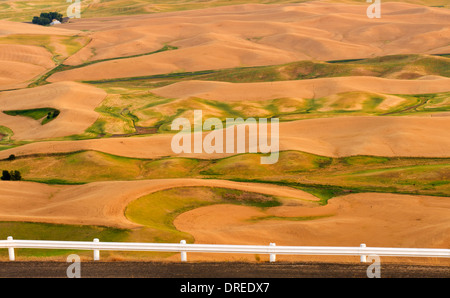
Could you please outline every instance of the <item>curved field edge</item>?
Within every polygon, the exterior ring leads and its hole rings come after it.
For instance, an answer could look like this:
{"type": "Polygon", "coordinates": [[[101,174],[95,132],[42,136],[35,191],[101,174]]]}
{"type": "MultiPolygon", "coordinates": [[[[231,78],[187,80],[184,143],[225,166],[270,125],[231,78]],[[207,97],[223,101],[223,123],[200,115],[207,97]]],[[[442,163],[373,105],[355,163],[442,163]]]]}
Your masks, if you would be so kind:
{"type": "Polygon", "coordinates": [[[96,151],[78,151],[70,153],[40,154],[25,156],[17,156],[13,159],[0,160],[0,170],[16,170],[21,172],[23,180],[49,184],[72,185],[103,181],[122,181],[176,178],[218,179],[248,182],[268,183],[293,187],[312,193],[326,202],[329,198],[347,193],[374,192],[414,194],[445,196],[450,196],[450,158],[383,157],[373,156],[354,156],[334,158],[297,151],[281,151],[278,162],[272,165],[260,165],[261,154],[241,154],[229,157],[209,160],[180,157],[169,157],[157,159],[145,159],[122,157],[96,151]]]}
{"type": "MultiPolygon", "coordinates": [[[[226,69],[212,69],[188,72],[176,72],[144,76],[116,78],[97,80],[87,80],[82,82],[96,85],[99,84],[127,82],[132,85],[138,85],[140,81],[161,82],[165,85],[185,80],[193,80],[214,81],[236,83],[247,83],[301,80],[349,76],[359,76],[363,75],[383,78],[414,79],[429,75],[433,75],[445,77],[450,77],[449,67],[450,59],[443,54],[428,55],[422,54],[406,54],[404,55],[391,55],[365,59],[326,61],[303,60],[277,65],[242,67],[238,67],[226,69]],[[421,70],[410,71],[414,67],[421,70]]],[[[93,63],[74,67],[65,66],[57,70],[58,72],[86,66],[93,63]]],[[[124,59],[122,58],[112,58],[106,60],[124,59]]],[[[177,50],[174,46],[168,50],[177,50]]]]}
{"type": "Polygon", "coordinates": [[[193,97],[182,99],[164,98],[151,93],[147,90],[141,89],[129,89],[125,93],[113,87],[104,88],[109,93],[101,104],[94,109],[99,115],[96,121],[83,132],[78,134],[62,137],[45,138],[37,140],[15,140],[13,131],[7,127],[0,127],[0,145],[5,149],[35,143],[51,141],[72,141],[106,139],[132,137],[148,137],[174,134],[176,131],[171,130],[171,124],[175,118],[184,117],[191,118],[191,110],[203,110],[203,120],[213,116],[222,120],[222,126],[226,128],[226,119],[278,118],[283,125],[297,121],[305,120],[350,117],[366,117],[387,116],[391,117],[412,116],[443,116],[450,111],[449,103],[450,92],[408,95],[396,94],[379,94],[358,91],[352,92],[344,92],[321,98],[280,98],[251,102],[240,102],[230,103],[193,97]],[[389,105],[391,100],[396,102],[385,109],[384,105],[389,105]]]}
{"type": "MultiPolygon", "coordinates": [[[[128,204],[125,210],[125,215],[128,219],[145,227],[142,231],[153,231],[153,234],[148,234],[149,239],[145,238],[146,241],[167,242],[178,242],[183,239],[193,243],[194,239],[191,235],[177,230],[173,223],[174,219],[181,214],[200,207],[221,204],[231,204],[243,206],[250,206],[262,209],[274,207],[283,205],[282,199],[275,196],[253,192],[249,192],[236,189],[213,187],[196,186],[194,187],[177,187],[152,193],[137,199],[128,204]]],[[[138,236],[141,240],[143,235],[138,236]]],[[[291,199],[295,201],[298,199],[291,199]]]]}
{"type": "MultiPolygon", "coordinates": [[[[183,239],[193,244],[194,239],[191,235],[177,230],[173,224],[175,217],[184,212],[203,206],[218,204],[230,204],[255,207],[260,209],[281,206],[286,198],[280,198],[268,195],[234,189],[228,189],[217,187],[209,187],[195,186],[193,187],[177,187],[152,193],[136,199],[129,204],[124,211],[127,218],[143,226],[139,228],[128,229],[105,226],[62,224],[30,222],[17,222],[4,221],[0,222],[0,240],[12,235],[15,239],[32,240],[86,241],[91,241],[96,238],[106,242],[139,242],[176,243],[183,239]]],[[[55,257],[66,256],[75,252],[83,257],[89,257],[90,252],[72,250],[18,249],[16,253],[19,258],[48,257],[55,257]]],[[[128,257],[135,258],[167,258],[175,253],[140,253],[102,252],[103,258],[115,260],[128,257]]],[[[0,258],[8,256],[6,251],[0,251],[0,258]]]]}
{"type": "MultiPolygon", "coordinates": [[[[81,68],[90,65],[102,62],[109,61],[113,61],[123,59],[138,57],[156,54],[161,52],[178,49],[176,47],[168,45],[164,45],[161,49],[154,51],[135,55],[120,57],[104,59],[91,61],[75,66],[65,65],[63,61],[55,67],[44,74],[28,85],[28,88],[30,88],[48,84],[47,79],[52,75],[59,72],[74,69],[81,68]]],[[[78,50],[87,45],[88,43],[83,44],[78,50]]]]}
{"type": "Polygon", "coordinates": [[[382,116],[386,115],[397,116],[411,115],[415,116],[450,111],[448,104],[449,92],[407,95],[397,94],[385,94],[359,91],[345,92],[319,98],[294,98],[284,97],[250,102],[225,102],[218,100],[208,100],[196,97],[178,99],[166,98],[150,93],[145,89],[129,89],[129,94],[124,93],[123,89],[118,88],[119,95],[112,85],[104,89],[110,94],[96,110],[100,117],[84,134],[62,138],[57,140],[71,140],[91,138],[103,138],[127,136],[141,136],[173,132],[170,127],[173,120],[178,117],[189,117],[191,110],[200,109],[204,111],[206,117],[213,115],[221,120],[225,128],[226,118],[277,118],[282,122],[287,122],[306,119],[351,116],[382,116]],[[391,99],[395,103],[390,103],[391,99]]]}
{"type": "MultiPolygon", "coordinates": [[[[198,210],[211,207],[228,209],[232,206],[248,208],[242,210],[247,218],[239,224],[265,224],[276,221],[282,224],[293,224],[300,221],[306,225],[315,224],[311,221],[319,220],[321,224],[333,222],[333,211],[340,203],[334,202],[334,206],[328,210],[322,209],[320,213],[314,212],[315,208],[323,208],[316,202],[304,202],[297,199],[281,198],[242,191],[211,187],[179,187],[156,192],[138,198],[131,202],[124,211],[128,218],[143,225],[141,228],[125,229],[110,228],[105,226],[52,224],[24,222],[0,222],[0,237],[14,235],[15,239],[26,239],[90,241],[94,238],[98,238],[102,241],[139,242],[163,242],[178,243],[182,238],[191,243],[196,242],[196,239],[186,232],[179,230],[179,220],[175,227],[174,221],[182,214],[189,216],[190,211],[198,210]],[[285,211],[293,211],[297,205],[302,210],[307,209],[317,215],[305,216],[284,215],[282,210],[274,211],[279,207],[288,207],[285,211]]],[[[64,257],[72,253],[76,253],[87,259],[91,259],[92,251],[83,252],[64,250],[44,250],[22,249],[17,251],[19,258],[27,259],[34,258],[55,258],[64,257]]],[[[102,259],[106,260],[147,259],[170,259],[175,253],[154,253],[142,252],[138,253],[124,252],[102,252],[102,259]]],[[[400,200],[411,200],[417,205],[413,196],[406,196],[400,200]]],[[[6,258],[8,252],[0,250],[0,257],[6,258]]],[[[349,202],[346,198],[353,196],[343,196],[341,203],[349,202]]],[[[369,199],[363,194],[362,200],[369,199]]],[[[419,200],[428,200],[423,197],[419,200]]],[[[366,207],[375,202],[368,203],[366,207]]]]}

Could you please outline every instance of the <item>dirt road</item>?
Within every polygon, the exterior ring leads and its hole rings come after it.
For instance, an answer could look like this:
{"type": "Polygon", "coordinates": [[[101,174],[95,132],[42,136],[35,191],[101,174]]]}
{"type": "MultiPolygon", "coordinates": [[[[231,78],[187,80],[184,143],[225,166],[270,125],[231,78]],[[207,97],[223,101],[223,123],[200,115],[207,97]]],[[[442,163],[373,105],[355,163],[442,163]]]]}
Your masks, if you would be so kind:
{"type": "MultiPolygon", "coordinates": [[[[80,278],[367,278],[367,269],[370,264],[301,263],[286,263],[282,262],[274,263],[174,263],[141,262],[80,262],[80,278]]],[[[58,262],[0,262],[0,278],[67,278],[66,272],[70,263],[58,262]]],[[[381,278],[450,278],[450,267],[397,264],[381,264],[381,278]]]]}

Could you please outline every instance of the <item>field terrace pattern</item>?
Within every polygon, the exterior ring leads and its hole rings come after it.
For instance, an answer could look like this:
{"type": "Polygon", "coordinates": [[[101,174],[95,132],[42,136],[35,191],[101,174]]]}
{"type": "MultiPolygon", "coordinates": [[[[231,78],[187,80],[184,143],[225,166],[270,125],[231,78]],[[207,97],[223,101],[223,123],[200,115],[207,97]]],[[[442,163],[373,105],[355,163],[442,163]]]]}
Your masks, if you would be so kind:
{"type": "MultiPolygon", "coordinates": [[[[368,18],[366,1],[252,1],[244,5],[235,1],[170,1],[164,4],[136,0],[128,9],[125,1],[86,1],[80,18],[58,25],[46,27],[29,23],[39,4],[20,5],[15,1],[4,1],[0,15],[0,170],[20,171],[23,181],[0,181],[0,238],[81,241],[159,242],[212,244],[322,246],[358,246],[362,243],[375,247],[450,248],[450,10],[442,1],[402,1],[382,3],[382,18],[368,18]],[[263,165],[259,153],[173,153],[170,143],[176,132],[171,130],[171,122],[179,116],[193,120],[194,110],[201,110],[204,118],[276,118],[280,119],[279,142],[280,154],[278,163],[263,165]]],[[[175,253],[104,252],[102,260],[179,260],[175,253]]],[[[264,261],[267,256],[192,253],[189,260],[222,260],[264,261]]],[[[355,257],[280,256],[279,260],[330,261],[345,262],[359,259],[355,257]]],[[[61,252],[29,251],[18,254],[19,258],[61,259],[61,252]]],[[[385,259],[395,262],[417,262],[449,265],[449,259],[392,258],[385,259]]],[[[66,7],[53,1],[37,1],[45,11],[53,7],[64,14],[66,7]]],[[[7,259],[7,252],[0,251],[0,259],[7,259]]]]}

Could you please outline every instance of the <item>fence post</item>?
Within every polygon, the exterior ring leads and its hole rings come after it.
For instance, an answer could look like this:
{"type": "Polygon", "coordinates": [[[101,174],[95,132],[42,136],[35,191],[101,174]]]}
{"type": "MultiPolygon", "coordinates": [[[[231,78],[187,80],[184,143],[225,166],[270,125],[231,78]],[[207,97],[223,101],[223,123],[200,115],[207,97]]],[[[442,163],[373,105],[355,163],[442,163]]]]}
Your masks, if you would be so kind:
{"type": "MultiPolygon", "coordinates": [[[[15,256],[14,247],[10,247],[8,248],[9,260],[11,261],[15,261],[15,256]]],[[[8,235],[7,240],[12,242],[13,241],[13,237],[8,235]]]]}
{"type": "MultiPolygon", "coordinates": [[[[185,251],[181,251],[181,261],[183,262],[187,262],[187,253],[185,251]]],[[[181,240],[180,243],[181,245],[185,245],[186,243],[186,241],[185,240],[181,240]]]]}
{"type": "MultiPolygon", "coordinates": [[[[100,251],[98,249],[94,249],[94,261],[99,261],[100,259],[100,251]]],[[[98,238],[94,238],[96,239],[93,239],[94,244],[95,243],[99,243],[99,239],[98,238]]]]}
{"type": "MultiPolygon", "coordinates": [[[[367,255],[365,255],[361,254],[360,257],[360,262],[366,263],[367,261],[367,255]]],[[[365,247],[366,249],[366,244],[360,244],[360,248],[363,250],[365,247]]]]}
{"type": "MultiPolygon", "coordinates": [[[[271,255],[270,253],[270,261],[271,263],[276,261],[276,254],[272,253],[271,255]]],[[[270,243],[270,246],[276,246],[276,244],[274,243],[270,243]]]]}

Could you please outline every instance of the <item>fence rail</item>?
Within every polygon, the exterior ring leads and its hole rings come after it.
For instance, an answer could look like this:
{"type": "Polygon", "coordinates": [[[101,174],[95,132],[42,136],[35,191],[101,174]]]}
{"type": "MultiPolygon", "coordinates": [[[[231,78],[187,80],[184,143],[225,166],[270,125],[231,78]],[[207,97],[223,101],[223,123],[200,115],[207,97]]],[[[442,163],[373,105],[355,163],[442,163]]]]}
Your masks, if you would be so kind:
{"type": "Polygon", "coordinates": [[[277,255],[329,255],[352,256],[360,256],[360,262],[365,262],[368,255],[384,256],[407,257],[439,257],[450,258],[450,249],[413,248],[366,247],[365,243],[357,247],[338,247],[316,246],[276,246],[274,242],[267,246],[261,245],[232,245],[210,244],[188,244],[183,240],[179,243],[134,243],[112,242],[101,242],[96,238],[92,242],[86,241],[59,241],[37,240],[14,240],[11,236],[4,240],[0,240],[0,248],[7,248],[9,252],[9,261],[15,261],[15,248],[40,249],[57,249],[80,250],[92,250],[94,254],[94,261],[100,260],[100,251],[138,251],[161,252],[177,252],[181,253],[181,261],[187,262],[187,253],[225,253],[248,254],[270,254],[270,262],[275,262],[277,255]]]}

